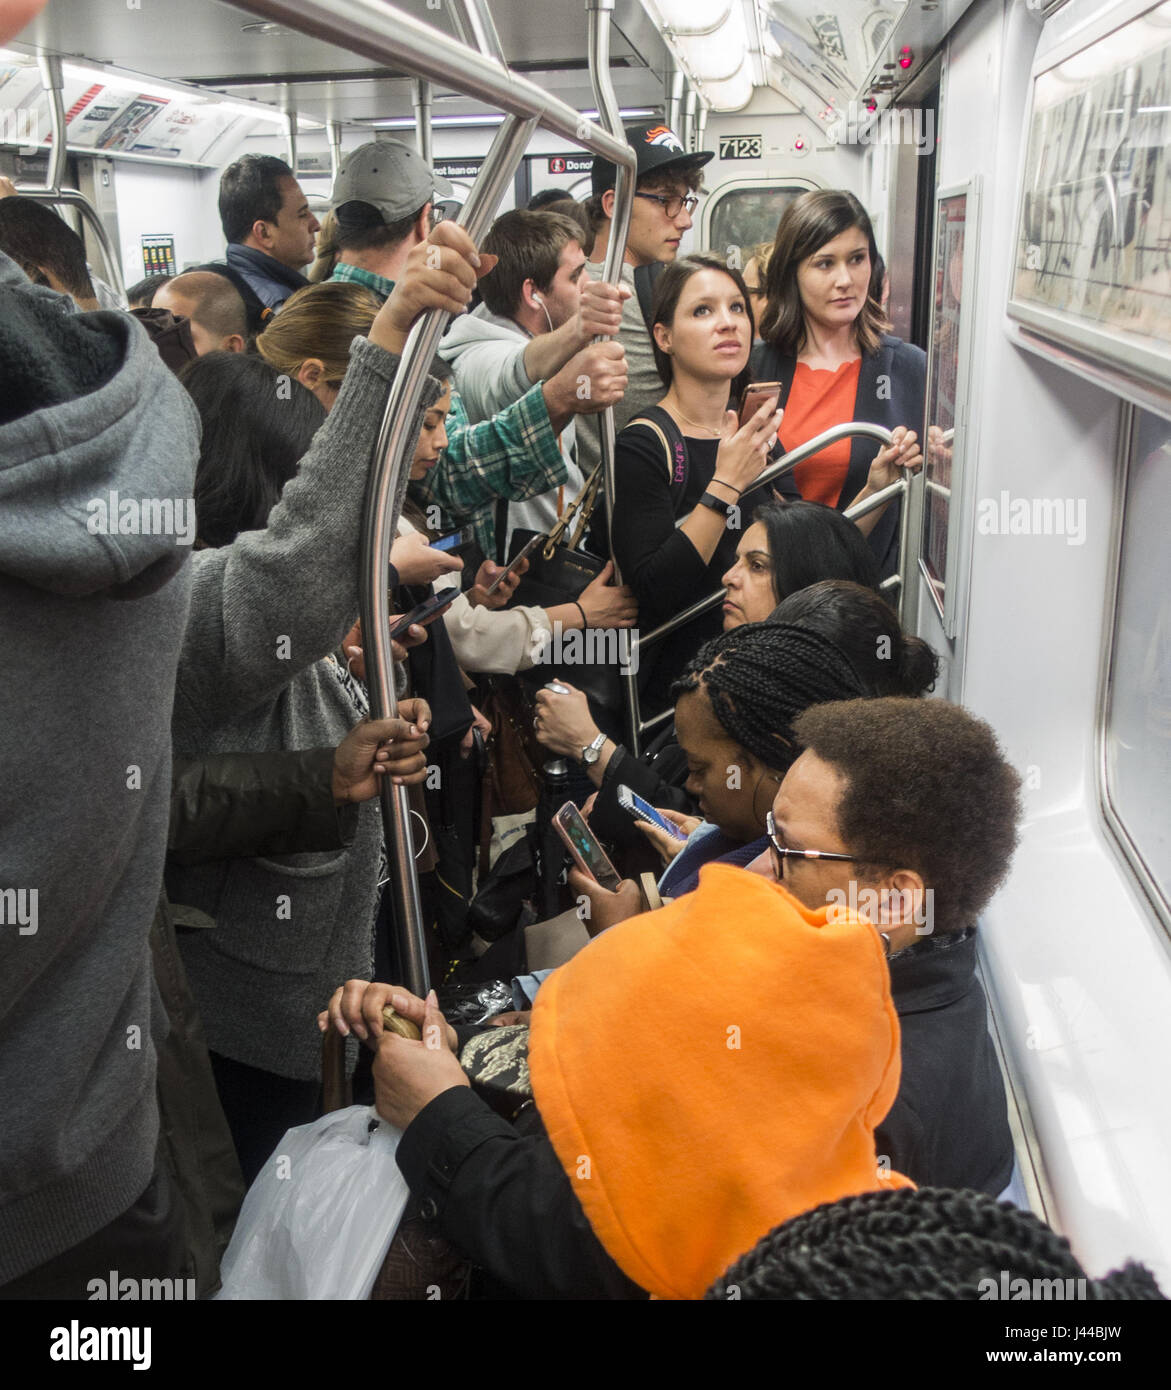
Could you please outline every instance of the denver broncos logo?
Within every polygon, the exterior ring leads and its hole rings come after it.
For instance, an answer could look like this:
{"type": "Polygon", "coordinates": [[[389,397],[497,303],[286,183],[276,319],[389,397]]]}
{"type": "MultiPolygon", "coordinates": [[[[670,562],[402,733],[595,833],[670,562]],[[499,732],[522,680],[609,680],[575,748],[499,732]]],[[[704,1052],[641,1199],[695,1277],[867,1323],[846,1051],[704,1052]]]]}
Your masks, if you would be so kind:
{"type": "Polygon", "coordinates": [[[661,146],[683,152],[683,147],[678,138],[668,126],[660,126],[649,129],[644,136],[645,143],[661,146]]]}

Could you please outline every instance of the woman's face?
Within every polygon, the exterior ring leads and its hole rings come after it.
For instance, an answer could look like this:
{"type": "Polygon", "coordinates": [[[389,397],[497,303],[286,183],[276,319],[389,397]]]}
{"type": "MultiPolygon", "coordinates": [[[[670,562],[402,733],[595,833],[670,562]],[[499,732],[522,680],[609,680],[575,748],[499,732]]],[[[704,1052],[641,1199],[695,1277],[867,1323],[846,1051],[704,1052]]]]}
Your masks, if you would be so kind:
{"type": "Polygon", "coordinates": [[[797,283],[806,319],[821,328],[832,331],[853,324],[865,306],[871,274],[868,238],[859,227],[846,230],[801,262],[797,271],[797,283]]]}
{"type": "Polygon", "coordinates": [[[779,602],[774,586],[774,578],[768,542],[768,532],[763,522],[755,522],[746,529],[737,547],[735,563],[723,576],[721,581],[725,589],[725,600],[723,606],[723,627],[725,631],[744,624],[766,621],[779,602]]]}
{"type": "Polygon", "coordinates": [[[688,773],[685,789],[698,800],[701,814],[731,838],[747,844],[765,833],[765,818],[781,780],[731,740],[713,713],[706,692],[701,688],[681,695],[675,707],[676,736],[687,757],[688,773]]]}
{"type": "Polygon", "coordinates": [[[425,477],[426,473],[438,463],[441,452],[447,446],[448,440],[445,427],[446,419],[451,406],[451,384],[446,382],[442,395],[426,413],[409,475],[410,481],[418,481],[425,477]]]}
{"type": "Polygon", "coordinates": [[[746,367],[752,344],[752,335],[747,305],[734,280],[722,270],[706,269],[691,275],[684,285],[670,325],[656,324],[654,333],[657,344],[673,358],[675,363],[700,378],[732,380],[746,367]]]}

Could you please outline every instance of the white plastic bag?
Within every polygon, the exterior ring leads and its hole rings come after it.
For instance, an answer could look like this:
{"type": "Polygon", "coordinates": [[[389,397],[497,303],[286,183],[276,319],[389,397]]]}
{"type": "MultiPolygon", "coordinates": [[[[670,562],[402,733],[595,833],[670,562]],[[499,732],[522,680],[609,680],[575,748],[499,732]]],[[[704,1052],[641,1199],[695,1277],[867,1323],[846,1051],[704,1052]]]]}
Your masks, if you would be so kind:
{"type": "Polygon", "coordinates": [[[220,1300],[367,1300],[407,1203],[410,1192],[394,1158],[401,1132],[380,1120],[372,1107],[353,1106],[288,1131],[250,1188],[222,1265],[220,1300]]]}

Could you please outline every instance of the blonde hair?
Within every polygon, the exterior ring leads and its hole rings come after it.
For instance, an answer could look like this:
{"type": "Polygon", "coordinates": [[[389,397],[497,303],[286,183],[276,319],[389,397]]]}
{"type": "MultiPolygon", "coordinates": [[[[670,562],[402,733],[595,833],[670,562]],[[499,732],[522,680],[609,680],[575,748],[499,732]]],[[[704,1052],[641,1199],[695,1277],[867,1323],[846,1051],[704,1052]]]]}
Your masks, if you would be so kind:
{"type": "Polygon", "coordinates": [[[340,250],[337,241],[338,223],[334,211],[330,208],[321,219],[317,236],[314,262],[306,274],[311,283],[321,283],[329,280],[335,270],[340,250]]]}
{"type": "Polygon", "coordinates": [[[280,372],[295,376],[301,365],[311,357],[324,362],[326,384],[339,386],[347,368],[353,339],[368,334],[380,308],[379,297],[363,286],[349,282],[327,281],[298,290],[271,320],[255,341],[261,357],[280,372]]]}

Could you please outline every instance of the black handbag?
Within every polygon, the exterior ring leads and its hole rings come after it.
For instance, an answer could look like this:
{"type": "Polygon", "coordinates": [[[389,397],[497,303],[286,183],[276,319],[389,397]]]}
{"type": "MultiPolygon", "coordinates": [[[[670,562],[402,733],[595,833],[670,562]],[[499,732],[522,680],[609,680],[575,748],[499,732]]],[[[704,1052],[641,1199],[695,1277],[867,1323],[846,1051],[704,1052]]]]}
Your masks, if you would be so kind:
{"type": "MultiPolygon", "coordinates": [[[[549,608],[574,602],[605,567],[608,561],[579,547],[596,504],[602,480],[602,469],[600,463],[585,482],[581,491],[529,557],[529,568],[521,579],[509,606],[534,606],[549,608]]],[[[540,685],[560,677],[583,692],[594,706],[618,716],[622,708],[618,663],[609,660],[602,662],[560,661],[555,633],[549,660],[541,662],[523,677],[540,685]]],[[[510,561],[542,533],[517,527],[512,533],[508,557],[510,561]]],[[[615,642],[604,649],[620,658],[631,649],[615,642]]],[[[583,652],[598,651],[598,638],[586,639],[583,633],[583,652]]]]}

